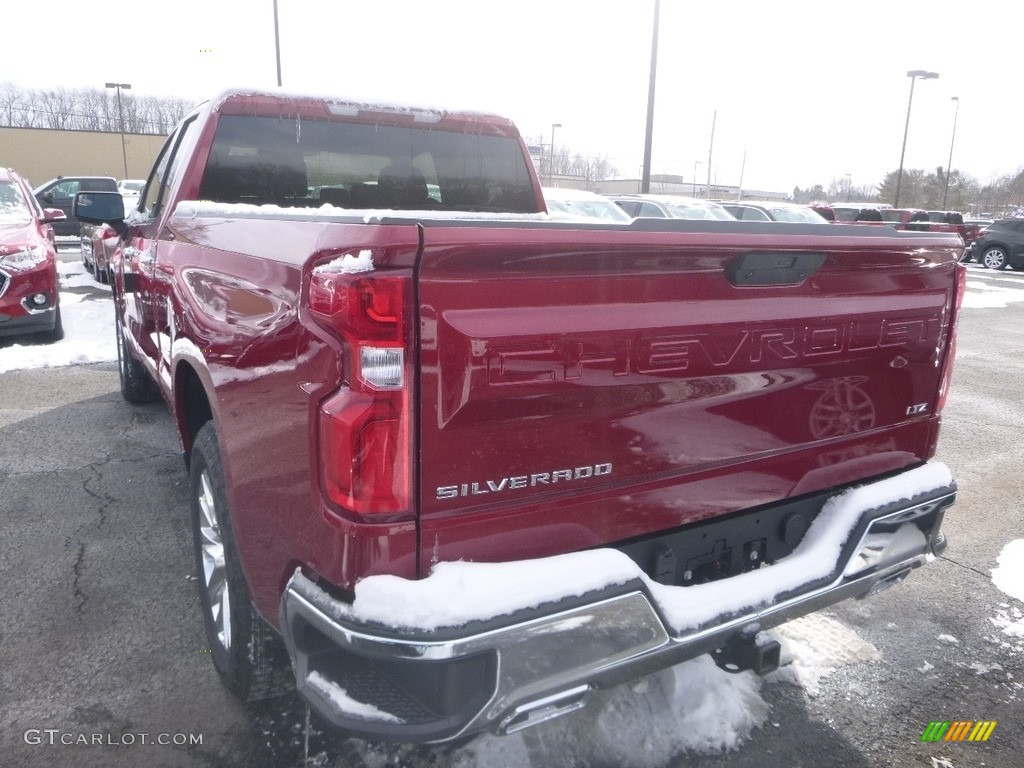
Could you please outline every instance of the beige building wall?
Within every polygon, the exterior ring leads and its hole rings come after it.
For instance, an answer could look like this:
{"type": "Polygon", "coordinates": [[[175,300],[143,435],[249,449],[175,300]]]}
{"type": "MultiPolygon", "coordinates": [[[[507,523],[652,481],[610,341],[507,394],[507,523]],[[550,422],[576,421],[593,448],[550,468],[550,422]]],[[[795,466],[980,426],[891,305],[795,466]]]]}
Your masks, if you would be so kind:
{"type": "Polygon", "coordinates": [[[146,134],[126,134],[123,155],[120,133],[0,127],[0,167],[11,167],[35,187],[58,176],[91,175],[138,179],[147,179],[157,155],[165,140],[165,136],[146,134]],[[128,173],[124,174],[124,160],[126,156],[128,173]]]}

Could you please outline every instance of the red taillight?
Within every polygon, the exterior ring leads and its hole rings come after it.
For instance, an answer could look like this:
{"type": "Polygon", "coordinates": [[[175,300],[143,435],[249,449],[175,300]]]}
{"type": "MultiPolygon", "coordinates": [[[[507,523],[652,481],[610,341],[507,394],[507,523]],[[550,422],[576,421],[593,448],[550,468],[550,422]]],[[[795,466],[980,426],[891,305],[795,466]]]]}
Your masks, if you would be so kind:
{"type": "Polygon", "coordinates": [[[322,269],[313,272],[308,299],[311,312],[317,322],[346,343],[344,376],[347,386],[324,400],[320,405],[319,444],[323,489],[330,500],[342,508],[363,515],[402,513],[410,508],[410,485],[411,421],[409,391],[411,379],[409,345],[411,330],[407,309],[411,304],[411,277],[372,273],[348,274],[322,269]]]}
{"type": "Polygon", "coordinates": [[[322,403],[320,413],[320,445],[321,465],[324,488],[329,498],[341,507],[360,514],[393,514],[405,511],[409,506],[409,438],[408,400],[405,390],[370,396],[350,390],[342,390],[322,403]]]}
{"type": "Polygon", "coordinates": [[[936,409],[936,414],[940,414],[947,402],[952,378],[953,367],[957,344],[957,328],[961,306],[965,295],[967,279],[967,271],[963,264],[957,263],[955,267],[954,281],[955,279],[953,305],[949,331],[949,340],[946,346],[946,353],[942,365],[939,393],[936,409]]]}

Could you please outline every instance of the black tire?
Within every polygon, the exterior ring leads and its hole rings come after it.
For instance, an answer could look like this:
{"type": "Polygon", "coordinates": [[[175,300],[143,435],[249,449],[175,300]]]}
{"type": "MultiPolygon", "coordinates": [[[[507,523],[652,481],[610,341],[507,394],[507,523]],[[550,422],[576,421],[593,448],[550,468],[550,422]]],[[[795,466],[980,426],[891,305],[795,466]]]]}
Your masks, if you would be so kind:
{"type": "Polygon", "coordinates": [[[979,257],[979,263],[988,268],[996,270],[1002,270],[1006,268],[1008,264],[1008,253],[1001,247],[997,246],[985,247],[979,257]]]}
{"type": "Polygon", "coordinates": [[[141,363],[132,356],[127,346],[120,317],[115,305],[115,331],[118,356],[118,363],[121,393],[124,400],[133,404],[141,404],[153,402],[160,397],[157,386],[141,363]]]}
{"type": "Polygon", "coordinates": [[[41,332],[36,338],[51,343],[59,341],[64,338],[64,332],[60,307],[59,303],[55,310],[54,317],[54,326],[52,330],[41,332]]]}
{"type": "Polygon", "coordinates": [[[227,688],[243,701],[251,702],[283,694],[294,688],[294,680],[284,643],[253,607],[236,550],[221,465],[217,436],[212,422],[207,422],[198,432],[192,449],[190,465],[190,495],[194,551],[204,626],[215,667],[227,688]]]}

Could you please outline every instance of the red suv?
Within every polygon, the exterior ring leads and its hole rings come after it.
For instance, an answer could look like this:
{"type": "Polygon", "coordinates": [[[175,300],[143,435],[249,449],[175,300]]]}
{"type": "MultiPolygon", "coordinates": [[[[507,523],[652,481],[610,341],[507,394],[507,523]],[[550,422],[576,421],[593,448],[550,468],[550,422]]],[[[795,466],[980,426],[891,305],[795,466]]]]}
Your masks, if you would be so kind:
{"type": "Polygon", "coordinates": [[[25,181],[11,169],[0,168],[0,337],[37,333],[54,342],[64,337],[60,313],[54,237],[51,222],[65,220],[65,213],[56,209],[42,209],[25,181]]]}

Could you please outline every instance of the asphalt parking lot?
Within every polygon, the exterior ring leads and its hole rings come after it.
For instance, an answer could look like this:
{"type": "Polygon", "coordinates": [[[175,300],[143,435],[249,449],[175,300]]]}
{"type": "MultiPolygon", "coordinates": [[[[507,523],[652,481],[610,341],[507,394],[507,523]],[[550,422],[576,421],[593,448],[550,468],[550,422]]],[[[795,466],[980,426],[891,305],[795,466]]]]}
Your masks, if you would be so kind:
{"type": "MultiPolygon", "coordinates": [[[[650,765],[714,767],[815,766],[1019,767],[1024,764],[1024,637],[1007,631],[1015,621],[1024,630],[1024,604],[997,589],[990,574],[1006,544],[1024,538],[1018,453],[1024,413],[1019,384],[1024,376],[1024,272],[993,273],[971,264],[968,302],[961,316],[959,354],[937,458],[949,464],[960,485],[959,499],[944,525],[951,544],[943,557],[902,584],[867,601],[843,604],[828,612],[816,641],[831,648],[834,669],[797,685],[783,674],[760,685],[759,694],[768,707],[766,719],[734,749],[718,754],[686,753],[656,761],[653,731],[672,728],[672,697],[698,697],[700,691],[665,691],[665,675],[573,716],[502,739],[486,736],[465,744],[434,748],[373,744],[329,735],[293,696],[246,708],[223,689],[207,656],[194,579],[184,467],[165,406],[128,406],[120,397],[114,362],[0,372],[0,493],[3,596],[0,605],[0,766],[222,766],[226,768],[322,766],[603,766],[650,765]],[[921,733],[934,720],[987,720],[999,723],[986,743],[921,743],[921,733]],[[853,653],[850,637],[873,647],[874,653],[853,653]]],[[[109,293],[85,286],[89,301],[109,301],[109,293]]]]}

